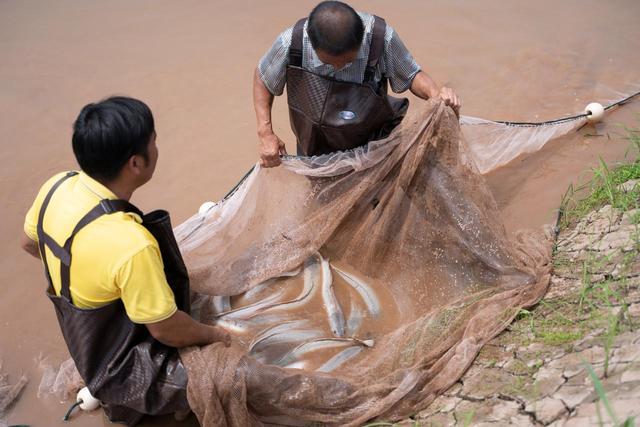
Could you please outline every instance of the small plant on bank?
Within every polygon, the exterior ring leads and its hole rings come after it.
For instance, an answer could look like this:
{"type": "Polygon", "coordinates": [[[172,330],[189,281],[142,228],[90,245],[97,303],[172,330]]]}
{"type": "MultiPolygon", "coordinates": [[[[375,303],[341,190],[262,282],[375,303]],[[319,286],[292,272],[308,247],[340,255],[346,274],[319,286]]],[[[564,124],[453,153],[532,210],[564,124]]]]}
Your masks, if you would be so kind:
{"type": "MultiPolygon", "coordinates": [[[[613,409],[606,394],[605,389],[592,366],[586,362],[582,362],[585,367],[594,386],[595,391],[598,396],[598,402],[601,402],[615,427],[635,427],[635,417],[627,417],[621,424],[618,419],[618,418],[613,409]]],[[[600,426],[605,425],[598,405],[597,408],[597,412],[600,426]]]]}
{"type": "Polygon", "coordinates": [[[573,224],[588,213],[608,204],[620,210],[625,211],[638,208],[640,204],[640,183],[628,191],[621,189],[620,185],[630,180],[640,179],[640,131],[627,129],[628,139],[631,143],[626,155],[627,163],[619,165],[611,170],[601,158],[598,167],[592,169],[593,177],[589,182],[577,187],[570,185],[561,202],[561,217],[558,225],[561,229],[573,224]]]}

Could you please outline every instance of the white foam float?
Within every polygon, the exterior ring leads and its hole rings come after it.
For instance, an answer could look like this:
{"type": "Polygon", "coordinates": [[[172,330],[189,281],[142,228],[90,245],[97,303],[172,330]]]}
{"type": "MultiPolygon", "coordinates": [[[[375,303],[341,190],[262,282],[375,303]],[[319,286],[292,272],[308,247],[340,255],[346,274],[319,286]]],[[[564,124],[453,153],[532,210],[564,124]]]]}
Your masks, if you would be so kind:
{"type": "Polygon", "coordinates": [[[100,406],[100,401],[91,395],[90,390],[86,387],[84,387],[78,392],[76,400],[77,402],[81,402],[79,406],[82,410],[87,411],[92,411],[96,409],[100,406]]]}
{"type": "Polygon", "coordinates": [[[605,111],[604,107],[600,103],[592,102],[586,106],[585,111],[587,115],[586,119],[591,123],[595,123],[599,122],[603,119],[605,111]]]}

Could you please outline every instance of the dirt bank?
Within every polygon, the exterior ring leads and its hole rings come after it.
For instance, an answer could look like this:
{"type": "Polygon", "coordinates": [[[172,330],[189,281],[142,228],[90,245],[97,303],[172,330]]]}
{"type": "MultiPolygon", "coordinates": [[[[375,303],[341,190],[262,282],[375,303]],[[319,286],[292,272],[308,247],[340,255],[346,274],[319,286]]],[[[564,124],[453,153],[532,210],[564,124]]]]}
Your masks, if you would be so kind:
{"type": "MultiPolygon", "coordinates": [[[[479,356],[461,380],[423,412],[399,425],[426,426],[480,425],[485,426],[501,425],[574,427],[590,425],[619,425],[630,417],[637,417],[640,413],[637,404],[640,391],[640,214],[640,180],[635,179],[618,186],[625,203],[599,207],[574,221],[560,232],[554,257],[554,270],[548,295],[534,308],[522,311],[515,322],[504,332],[483,348],[479,356]]],[[[636,176],[640,169],[637,163],[636,176]]]]}

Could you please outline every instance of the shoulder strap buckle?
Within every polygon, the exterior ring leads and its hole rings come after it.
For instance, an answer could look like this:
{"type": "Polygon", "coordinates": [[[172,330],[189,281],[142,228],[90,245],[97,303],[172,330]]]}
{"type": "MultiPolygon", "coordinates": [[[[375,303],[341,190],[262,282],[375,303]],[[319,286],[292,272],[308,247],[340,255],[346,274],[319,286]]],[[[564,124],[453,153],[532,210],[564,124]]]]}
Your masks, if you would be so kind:
{"type": "Polygon", "coordinates": [[[111,214],[117,211],[109,199],[102,199],[99,203],[105,214],[111,214]]]}

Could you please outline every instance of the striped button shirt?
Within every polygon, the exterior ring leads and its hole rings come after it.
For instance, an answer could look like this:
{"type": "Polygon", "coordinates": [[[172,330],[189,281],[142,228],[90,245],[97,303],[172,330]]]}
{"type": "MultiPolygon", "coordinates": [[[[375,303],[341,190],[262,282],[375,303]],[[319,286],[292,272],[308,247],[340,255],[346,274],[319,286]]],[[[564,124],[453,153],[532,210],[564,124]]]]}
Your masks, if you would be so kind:
{"type": "MultiPolygon", "coordinates": [[[[302,67],[317,74],[334,78],[341,81],[357,83],[362,83],[367,63],[373,28],[374,16],[367,13],[357,12],[362,19],[365,30],[363,41],[354,60],[341,69],[336,71],[333,66],[323,63],[315,53],[307,33],[307,24],[304,25],[302,67]]],[[[393,91],[397,93],[403,92],[409,88],[414,77],[421,69],[405,46],[401,39],[391,26],[387,25],[385,34],[384,53],[379,60],[374,79],[378,82],[384,77],[388,78],[393,91]]],[[[286,81],[286,70],[289,60],[289,50],[291,43],[293,27],[290,27],[279,35],[271,48],[260,60],[258,68],[261,79],[272,95],[282,95],[286,81]]]]}

